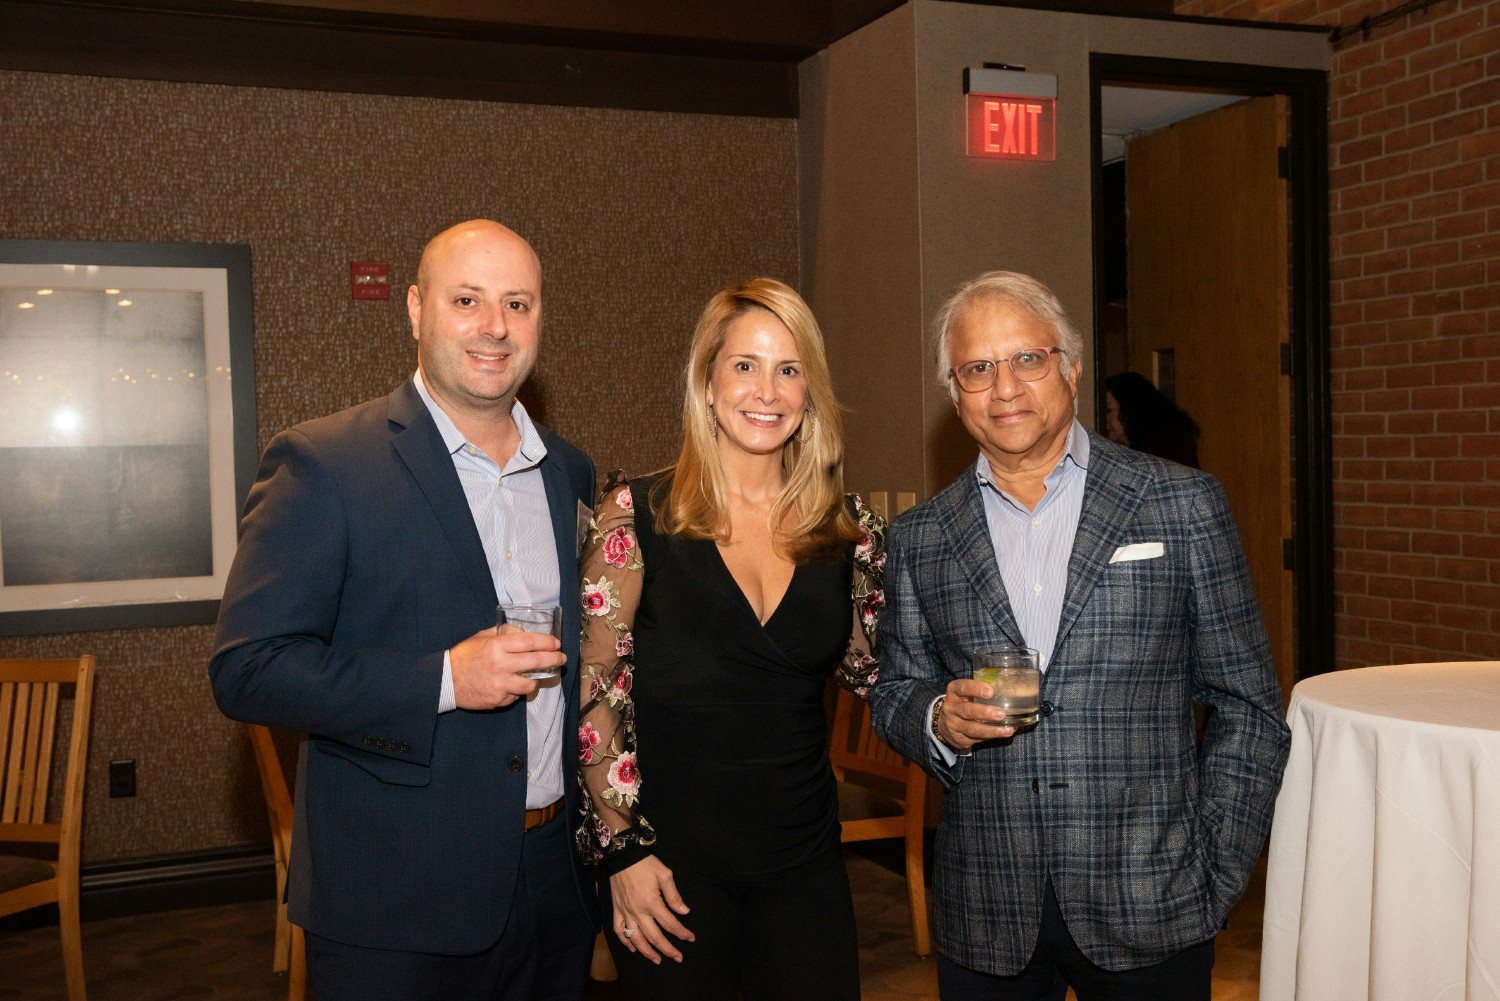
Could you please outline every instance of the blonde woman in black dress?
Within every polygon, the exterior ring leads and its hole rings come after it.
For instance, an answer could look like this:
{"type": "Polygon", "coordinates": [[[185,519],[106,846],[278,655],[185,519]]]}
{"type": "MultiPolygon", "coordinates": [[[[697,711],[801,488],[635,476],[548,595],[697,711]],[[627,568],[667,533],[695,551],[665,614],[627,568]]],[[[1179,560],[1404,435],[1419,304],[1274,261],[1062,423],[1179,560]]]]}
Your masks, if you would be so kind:
{"type": "Polygon", "coordinates": [[[842,485],[842,424],[816,322],[801,297],[781,282],[760,278],[720,291],[703,310],[689,350],[682,445],[677,462],[662,474],[608,485],[599,499],[584,559],[584,624],[579,754],[586,809],[577,835],[581,852],[601,865],[603,905],[622,982],[636,998],[858,1001],[859,985],[853,910],[839,842],[836,787],[828,759],[824,695],[828,677],[863,695],[876,677],[871,645],[883,598],[884,524],[842,485]]]}

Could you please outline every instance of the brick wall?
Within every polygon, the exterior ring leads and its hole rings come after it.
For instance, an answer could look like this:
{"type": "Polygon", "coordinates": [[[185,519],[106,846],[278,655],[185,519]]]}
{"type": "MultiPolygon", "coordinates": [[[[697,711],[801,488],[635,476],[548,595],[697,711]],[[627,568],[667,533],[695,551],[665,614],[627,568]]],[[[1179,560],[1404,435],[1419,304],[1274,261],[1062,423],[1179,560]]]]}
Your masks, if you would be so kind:
{"type": "MultiPolygon", "coordinates": [[[[1500,659],[1500,1],[1442,0],[1425,9],[1336,42],[1330,82],[1329,134],[1333,432],[1337,659],[1340,667],[1435,660],[1500,659]]],[[[1349,26],[1399,6],[1399,0],[1178,0],[1177,14],[1349,26]]]]}

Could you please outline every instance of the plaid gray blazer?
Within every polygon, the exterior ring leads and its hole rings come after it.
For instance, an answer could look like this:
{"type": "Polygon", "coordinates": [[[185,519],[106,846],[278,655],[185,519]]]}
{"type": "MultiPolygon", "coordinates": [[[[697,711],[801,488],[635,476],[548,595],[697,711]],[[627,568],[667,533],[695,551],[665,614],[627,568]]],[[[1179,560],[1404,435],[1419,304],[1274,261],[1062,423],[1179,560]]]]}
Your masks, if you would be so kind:
{"type": "Polygon", "coordinates": [[[1009,976],[1024,968],[1037,942],[1045,881],[1050,877],[1069,930],[1086,956],[1108,970],[1150,965],[1213,935],[1244,888],[1267,831],[1290,740],[1268,644],[1235,523],[1221,489],[1212,476],[1128,450],[1090,433],[1091,456],[1059,630],[1041,697],[1053,708],[1033,731],[981,746],[950,768],[931,749],[929,705],[953,677],[968,677],[970,654],[987,646],[1022,642],[1003,585],[971,471],[890,525],[885,612],[879,626],[880,678],[870,697],[875,728],[888,743],[932,772],[947,789],[935,850],[935,939],[940,953],[971,969],[1009,976]],[[1162,542],[1162,557],[1109,563],[1118,546],[1162,542]],[[1195,742],[1194,702],[1213,706],[1201,750],[1195,742]]]}

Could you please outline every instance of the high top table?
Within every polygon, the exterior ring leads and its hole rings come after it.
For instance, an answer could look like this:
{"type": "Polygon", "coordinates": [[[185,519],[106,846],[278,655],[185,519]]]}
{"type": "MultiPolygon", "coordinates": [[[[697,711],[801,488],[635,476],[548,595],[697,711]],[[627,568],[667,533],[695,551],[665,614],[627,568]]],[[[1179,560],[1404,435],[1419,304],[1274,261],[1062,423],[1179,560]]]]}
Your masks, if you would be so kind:
{"type": "Polygon", "coordinates": [[[1261,1001],[1500,1001],[1500,661],[1375,667],[1331,673],[1304,680],[1294,688],[1288,714],[1293,736],[1290,757],[1276,808],[1269,849],[1261,975],[1261,1001]]]}

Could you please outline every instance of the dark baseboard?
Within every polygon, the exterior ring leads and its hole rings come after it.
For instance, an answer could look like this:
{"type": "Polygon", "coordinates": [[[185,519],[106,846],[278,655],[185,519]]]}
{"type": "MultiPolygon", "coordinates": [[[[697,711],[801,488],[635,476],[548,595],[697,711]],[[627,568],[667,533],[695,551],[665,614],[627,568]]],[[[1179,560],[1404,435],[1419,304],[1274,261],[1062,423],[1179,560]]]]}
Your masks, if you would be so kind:
{"type": "MultiPolygon", "coordinates": [[[[251,846],[233,849],[160,855],[84,866],[80,874],[80,911],[84,921],[271,899],[275,896],[275,859],[269,847],[251,846]]],[[[0,918],[0,934],[54,925],[59,921],[56,905],[48,905],[0,918]]]]}
{"type": "Polygon", "coordinates": [[[275,859],[269,847],[254,846],[236,849],[173,854],[85,866],[80,875],[80,910],[84,921],[171,910],[270,899],[275,895],[275,859]]]}

